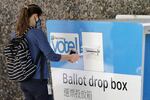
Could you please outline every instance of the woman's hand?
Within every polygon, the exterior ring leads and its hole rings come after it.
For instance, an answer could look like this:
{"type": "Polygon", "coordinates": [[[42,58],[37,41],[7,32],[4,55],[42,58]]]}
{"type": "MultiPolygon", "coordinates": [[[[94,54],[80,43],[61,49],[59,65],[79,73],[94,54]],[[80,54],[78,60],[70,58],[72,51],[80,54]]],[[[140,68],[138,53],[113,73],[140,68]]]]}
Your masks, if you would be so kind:
{"type": "Polygon", "coordinates": [[[72,63],[73,63],[79,60],[79,58],[80,58],[78,54],[73,54],[69,55],[70,57],[70,59],[68,61],[72,63]]]}
{"type": "Polygon", "coordinates": [[[68,61],[72,63],[73,63],[79,60],[80,56],[77,54],[72,54],[70,55],[61,55],[61,61],[68,61]]]}

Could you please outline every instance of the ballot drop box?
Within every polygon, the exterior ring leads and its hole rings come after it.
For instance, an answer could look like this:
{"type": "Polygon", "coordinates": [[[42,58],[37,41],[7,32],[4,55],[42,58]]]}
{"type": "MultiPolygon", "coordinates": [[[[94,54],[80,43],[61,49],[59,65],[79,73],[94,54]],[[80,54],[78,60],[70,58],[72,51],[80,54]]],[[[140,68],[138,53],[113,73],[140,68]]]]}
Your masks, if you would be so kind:
{"type": "Polygon", "coordinates": [[[50,61],[53,92],[54,100],[150,100],[149,96],[150,94],[150,44],[149,25],[148,23],[132,22],[126,22],[116,21],[118,22],[110,21],[82,21],[60,20],[47,20],[46,24],[47,30],[47,37],[50,45],[54,52],[58,54],[65,55],[70,55],[77,54],[81,57],[79,60],[73,63],[66,61],[60,61],[58,62],[54,61],[50,61]]]}

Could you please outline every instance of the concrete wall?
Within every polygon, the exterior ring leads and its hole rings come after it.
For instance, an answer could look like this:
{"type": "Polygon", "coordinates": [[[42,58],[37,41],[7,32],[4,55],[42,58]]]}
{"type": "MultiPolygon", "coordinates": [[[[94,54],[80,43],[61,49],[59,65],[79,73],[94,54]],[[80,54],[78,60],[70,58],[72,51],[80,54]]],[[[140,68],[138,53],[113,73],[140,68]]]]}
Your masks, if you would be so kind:
{"type": "Polygon", "coordinates": [[[42,7],[42,8],[47,19],[61,19],[90,20],[110,19],[114,18],[116,14],[150,14],[150,1],[148,0],[0,0],[0,100],[21,100],[23,99],[22,94],[21,90],[20,92],[19,84],[16,83],[11,81],[7,78],[5,62],[2,52],[5,44],[7,43],[10,38],[9,33],[14,32],[16,19],[17,19],[19,9],[20,9],[24,4],[35,3],[42,7]]]}

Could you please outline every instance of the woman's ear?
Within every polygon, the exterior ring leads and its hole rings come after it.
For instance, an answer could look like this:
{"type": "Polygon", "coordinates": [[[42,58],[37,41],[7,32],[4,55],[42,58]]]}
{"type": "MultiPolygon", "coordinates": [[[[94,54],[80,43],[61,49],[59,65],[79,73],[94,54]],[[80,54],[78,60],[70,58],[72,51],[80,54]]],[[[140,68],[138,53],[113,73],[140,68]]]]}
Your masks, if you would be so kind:
{"type": "Polygon", "coordinates": [[[36,22],[37,20],[38,22],[38,14],[33,14],[33,16],[36,22]]]}
{"type": "Polygon", "coordinates": [[[38,18],[37,14],[33,14],[29,19],[29,25],[34,27],[36,23],[36,22],[38,19],[38,18]]]}

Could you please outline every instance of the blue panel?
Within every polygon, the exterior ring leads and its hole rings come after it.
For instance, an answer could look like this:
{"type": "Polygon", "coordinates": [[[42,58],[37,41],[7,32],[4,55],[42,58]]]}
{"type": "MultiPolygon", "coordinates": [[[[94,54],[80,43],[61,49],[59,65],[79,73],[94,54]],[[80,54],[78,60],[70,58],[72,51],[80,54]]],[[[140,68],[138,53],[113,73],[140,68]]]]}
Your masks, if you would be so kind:
{"type": "Polygon", "coordinates": [[[145,57],[144,70],[144,89],[143,96],[143,100],[150,100],[150,35],[146,35],[145,46],[145,57]]]}

